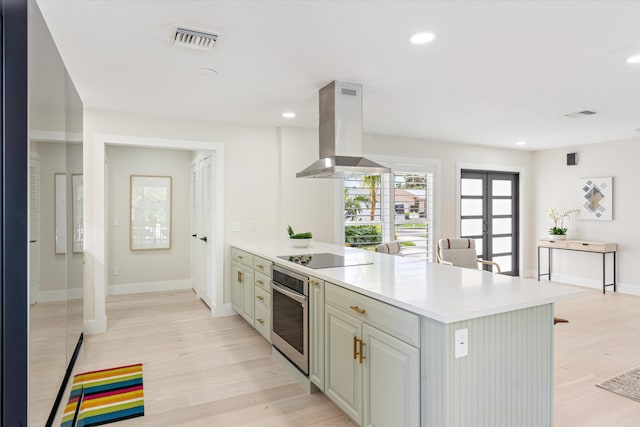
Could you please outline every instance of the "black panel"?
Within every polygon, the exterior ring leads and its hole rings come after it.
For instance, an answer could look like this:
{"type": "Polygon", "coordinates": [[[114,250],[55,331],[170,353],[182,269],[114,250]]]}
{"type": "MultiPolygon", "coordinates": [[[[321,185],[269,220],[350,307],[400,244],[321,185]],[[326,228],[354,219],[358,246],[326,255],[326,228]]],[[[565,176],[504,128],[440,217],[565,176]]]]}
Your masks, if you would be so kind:
{"type": "Polygon", "coordinates": [[[1,425],[15,427],[27,425],[28,398],[27,389],[28,355],[28,340],[27,221],[27,154],[28,150],[27,105],[27,0],[0,0],[2,15],[2,62],[3,66],[2,121],[2,156],[0,164],[2,174],[1,213],[1,252],[2,274],[1,278],[2,296],[2,408],[1,425]]]}

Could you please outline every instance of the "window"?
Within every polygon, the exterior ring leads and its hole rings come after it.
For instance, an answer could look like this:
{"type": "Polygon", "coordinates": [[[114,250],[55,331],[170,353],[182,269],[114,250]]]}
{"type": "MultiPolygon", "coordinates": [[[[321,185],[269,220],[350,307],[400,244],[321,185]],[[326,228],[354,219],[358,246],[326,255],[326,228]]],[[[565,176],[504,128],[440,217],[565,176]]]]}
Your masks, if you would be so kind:
{"type": "Polygon", "coordinates": [[[392,166],[392,173],[380,175],[355,175],[344,178],[344,242],[350,246],[373,250],[380,243],[390,241],[401,241],[401,255],[433,260],[433,191],[434,173],[421,165],[404,165],[392,166]]]}

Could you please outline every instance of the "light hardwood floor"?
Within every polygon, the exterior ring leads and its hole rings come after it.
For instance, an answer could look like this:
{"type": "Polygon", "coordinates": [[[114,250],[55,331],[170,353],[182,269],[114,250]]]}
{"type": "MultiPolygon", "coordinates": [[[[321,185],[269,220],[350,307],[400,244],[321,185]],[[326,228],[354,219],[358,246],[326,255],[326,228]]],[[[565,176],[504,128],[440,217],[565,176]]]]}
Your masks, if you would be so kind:
{"type": "MultiPolygon", "coordinates": [[[[348,418],[321,394],[307,395],[271,356],[270,345],[239,316],[214,319],[190,290],[147,294],[108,297],[109,331],[104,334],[87,336],[82,354],[74,372],[105,368],[140,362],[144,363],[145,416],[116,424],[126,426],[353,426],[348,418]]],[[[595,387],[597,383],[640,365],[640,297],[592,291],[583,297],[557,303],[555,309],[557,316],[569,319],[571,323],[555,325],[555,354],[554,425],[558,427],[620,427],[640,425],[640,404],[595,387]]]]}
{"type": "Polygon", "coordinates": [[[145,416],[121,422],[118,426],[325,426],[353,426],[349,418],[321,394],[306,394],[285,369],[272,357],[270,344],[240,317],[212,318],[207,307],[197,299],[192,291],[178,291],[108,297],[107,307],[109,330],[104,334],[85,336],[84,356],[74,371],[80,372],[142,362],[145,400],[145,416]]]}
{"type": "Polygon", "coordinates": [[[601,389],[595,385],[640,365],[640,297],[608,292],[604,296],[601,291],[590,290],[587,296],[577,299],[562,301],[555,305],[556,316],[568,319],[571,323],[555,325],[554,412],[554,426],[559,427],[635,427],[640,426],[640,403],[631,400],[601,389]]]}

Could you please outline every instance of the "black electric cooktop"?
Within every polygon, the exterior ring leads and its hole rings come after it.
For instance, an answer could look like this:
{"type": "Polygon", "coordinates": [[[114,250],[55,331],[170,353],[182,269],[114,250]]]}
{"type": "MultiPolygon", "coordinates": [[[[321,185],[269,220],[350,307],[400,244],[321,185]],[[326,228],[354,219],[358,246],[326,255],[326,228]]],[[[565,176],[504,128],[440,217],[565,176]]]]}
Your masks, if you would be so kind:
{"type": "Polygon", "coordinates": [[[319,254],[297,255],[277,256],[279,258],[305,266],[314,269],[362,265],[372,264],[373,263],[362,260],[345,260],[344,256],[327,253],[317,253],[319,254]]]}

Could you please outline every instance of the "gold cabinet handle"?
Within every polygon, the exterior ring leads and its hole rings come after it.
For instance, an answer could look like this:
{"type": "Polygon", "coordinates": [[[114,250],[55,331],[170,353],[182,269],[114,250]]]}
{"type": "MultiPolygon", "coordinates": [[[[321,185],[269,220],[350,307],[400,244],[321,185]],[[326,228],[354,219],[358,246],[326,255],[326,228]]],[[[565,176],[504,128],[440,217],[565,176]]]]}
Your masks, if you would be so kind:
{"type": "Polygon", "coordinates": [[[357,359],[358,355],[358,343],[359,339],[358,338],[354,336],[353,339],[353,358],[354,360],[357,359]]]}
{"type": "Polygon", "coordinates": [[[257,298],[257,299],[261,301],[264,301],[264,297],[260,295],[259,295],[255,297],[257,298]]]}
{"type": "Polygon", "coordinates": [[[349,308],[356,312],[360,314],[365,314],[366,310],[364,309],[362,309],[357,306],[349,306],[349,308]]]}
{"type": "Polygon", "coordinates": [[[310,282],[313,286],[317,286],[316,287],[320,285],[320,283],[318,281],[314,280],[310,280],[310,282]]]}
{"type": "Polygon", "coordinates": [[[367,358],[364,355],[364,347],[366,344],[362,341],[364,340],[359,340],[359,363],[362,364],[363,364],[363,360],[367,358]]]}
{"type": "Polygon", "coordinates": [[[257,280],[257,283],[261,285],[265,284],[263,283],[265,282],[261,280],[257,280]]]}
{"type": "Polygon", "coordinates": [[[258,318],[256,319],[260,324],[264,324],[264,320],[262,318],[258,318]]]}
{"type": "Polygon", "coordinates": [[[237,281],[239,285],[242,281],[242,272],[238,271],[237,274],[237,281]]]}
{"type": "Polygon", "coordinates": [[[243,256],[238,256],[238,259],[243,259],[243,256]]]}
{"type": "Polygon", "coordinates": [[[257,269],[258,268],[262,270],[264,270],[264,266],[262,265],[257,265],[257,269]]]}

